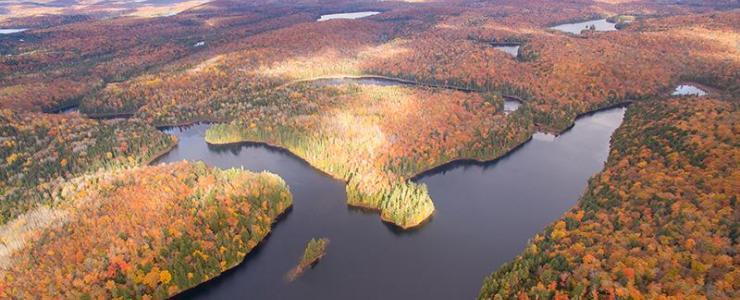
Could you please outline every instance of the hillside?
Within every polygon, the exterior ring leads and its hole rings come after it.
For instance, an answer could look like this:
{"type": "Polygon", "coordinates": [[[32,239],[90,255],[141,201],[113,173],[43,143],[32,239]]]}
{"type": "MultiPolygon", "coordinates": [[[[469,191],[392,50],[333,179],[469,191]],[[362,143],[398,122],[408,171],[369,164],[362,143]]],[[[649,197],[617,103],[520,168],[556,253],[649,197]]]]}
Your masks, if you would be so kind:
{"type": "Polygon", "coordinates": [[[690,98],[634,104],[629,110],[623,126],[612,137],[613,146],[605,170],[591,180],[588,189],[577,206],[533,239],[522,255],[502,267],[485,280],[480,295],[481,299],[544,298],[615,297],[621,298],[702,297],[713,299],[734,299],[738,297],[738,241],[737,204],[740,152],[737,138],[740,133],[736,102],[729,103],[712,99],[690,98]]]}
{"type": "Polygon", "coordinates": [[[26,211],[42,204],[50,204],[51,196],[60,183],[67,179],[99,170],[109,170],[125,168],[147,163],[158,155],[172,148],[178,142],[171,137],[142,122],[131,120],[96,121],[76,115],[51,115],[0,110],[0,224],[5,223],[26,211]]]}
{"type": "Polygon", "coordinates": [[[251,250],[268,234],[275,219],[292,204],[292,198],[283,180],[270,173],[253,173],[238,169],[221,170],[208,167],[201,163],[181,163],[137,168],[116,172],[103,172],[72,179],[63,185],[54,200],[58,205],[54,207],[37,209],[0,228],[0,234],[6,246],[0,248],[0,279],[0,297],[33,298],[39,295],[55,298],[166,298],[214,277],[240,263],[251,250]]]}

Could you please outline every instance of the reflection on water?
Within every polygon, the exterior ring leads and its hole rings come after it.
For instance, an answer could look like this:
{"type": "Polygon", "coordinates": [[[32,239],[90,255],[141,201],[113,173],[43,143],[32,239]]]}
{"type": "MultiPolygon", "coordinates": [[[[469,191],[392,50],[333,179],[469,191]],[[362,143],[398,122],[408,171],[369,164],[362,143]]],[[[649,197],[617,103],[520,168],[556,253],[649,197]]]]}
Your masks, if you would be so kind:
{"type": "Polygon", "coordinates": [[[284,178],[294,196],[294,206],[290,213],[276,224],[272,233],[240,266],[209,282],[180,296],[184,299],[226,299],[243,298],[266,299],[470,299],[475,297],[485,276],[521,252],[530,238],[574,205],[586,186],[588,178],[600,170],[608,154],[610,135],[621,122],[625,109],[617,108],[580,118],[572,129],[550,141],[532,140],[510,154],[496,161],[483,163],[469,162],[452,163],[429,172],[415,180],[427,184],[437,210],[431,221],[417,230],[401,231],[393,226],[384,225],[376,213],[347,208],[344,182],[332,179],[286,151],[260,144],[248,143],[237,145],[208,146],[203,140],[208,125],[198,125],[185,128],[169,128],[164,131],[179,136],[179,146],[159,161],[200,160],[217,167],[242,167],[255,171],[268,170],[284,178]],[[313,237],[328,237],[331,241],[327,254],[318,265],[292,283],[284,281],[284,274],[293,267],[302,254],[306,242],[313,237]]]}
{"type": "Polygon", "coordinates": [[[596,20],[574,23],[568,23],[550,27],[550,29],[553,29],[574,34],[580,34],[581,31],[590,29],[593,25],[594,31],[613,31],[617,30],[615,23],[608,22],[606,19],[600,19],[596,20]]]}
{"type": "Polygon", "coordinates": [[[381,12],[371,11],[366,11],[362,12],[342,13],[322,15],[317,21],[321,22],[322,21],[326,21],[336,19],[357,19],[366,17],[379,14],[381,12]]]}

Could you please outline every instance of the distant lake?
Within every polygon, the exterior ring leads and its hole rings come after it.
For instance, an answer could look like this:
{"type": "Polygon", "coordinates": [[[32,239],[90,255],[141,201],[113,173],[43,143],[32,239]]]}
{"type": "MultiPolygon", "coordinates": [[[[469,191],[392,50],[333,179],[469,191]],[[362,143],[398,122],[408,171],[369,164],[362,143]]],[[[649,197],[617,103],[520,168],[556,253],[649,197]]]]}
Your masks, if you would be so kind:
{"type": "Polygon", "coordinates": [[[671,95],[676,96],[691,96],[689,95],[698,96],[703,96],[707,95],[707,92],[695,86],[686,84],[682,84],[682,85],[677,86],[675,90],[673,91],[671,95]]]}
{"type": "Polygon", "coordinates": [[[379,14],[381,12],[371,11],[364,11],[362,12],[342,13],[322,15],[317,21],[321,22],[322,21],[326,21],[334,19],[357,19],[366,17],[379,14]]]}
{"type": "Polygon", "coordinates": [[[75,104],[71,105],[69,105],[58,107],[54,109],[47,111],[47,113],[56,114],[66,114],[79,113],[79,105],[75,104]]]}
{"type": "Polygon", "coordinates": [[[350,84],[365,85],[388,86],[412,86],[412,84],[391,80],[381,78],[369,77],[361,77],[355,78],[347,77],[345,78],[329,78],[316,80],[312,81],[314,84],[331,86],[334,85],[350,84]]]}
{"type": "Polygon", "coordinates": [[[176,297],[182,299],[360,299],[475,299],[485,277],[524,250],[528,240],[576,204],[590,177],[601,170],[609,152],[611,134],[621,124],[625,108],[615,108],[580,117],[572,128],[561,135],[543,139],[541,134],[497,161],[452,163],[429,172],[414,180],[427,185],[437,210],[431,221],[417,230],[403,231],[382,222],[378,214],[348,207],[346,203],[345,182],[327,177],[301,159],[282,149],[254,143],[215,146],[205,143],[204,136],[209,124],[163,130],[178,137],[178,146],[158,161],[201,160],[212,166],[224,168],[235,167],[258,171],[266,170],[278,174],[286,181],[294,198],[294,207],[275,224],[272,233],[238,266],[222,275],[176,297]],[[314,237],[328,237],[331,242],[323,259],[294,282],[286,282],[285,275],[298,261],[308,240],[314,237]]]}
{"type": "Polygon", "coordinates": [[[72,106],[59,110],[58,114],[59,113],[62,114],[66,114],[79,113],[79,107],[77,106],[72,106]]]}
{"type": "Polygon", "coordinates": [[[28,30],[28,28],[19,28],[17,29],[0,29],[0,34],[10,34],[22,32],[28,30]]]}
{"type": "Polygon", "coordinates": [[[508,97],[504,97],[504,112],[508,114],[509,113],[513,112],[519,109],[519,108],[522,104],[519,100],[512,98],[508,97]]]}
{"type": "Polygon", "coordinates": [[[588,29],[593,25],[596,31],[617,31],[616,24],[609,22],[605,19],[594,20],[574,23],[568,23],[555,26],[548,28],[557,30],[574,34],[580,34],[582,30],[588,29]]]}
{"type": "Polygon", "coordinates": [[[494,46],[495,49],[502,51],[511,55],[514,57],[517,57],[520,46],[494,46]]]}

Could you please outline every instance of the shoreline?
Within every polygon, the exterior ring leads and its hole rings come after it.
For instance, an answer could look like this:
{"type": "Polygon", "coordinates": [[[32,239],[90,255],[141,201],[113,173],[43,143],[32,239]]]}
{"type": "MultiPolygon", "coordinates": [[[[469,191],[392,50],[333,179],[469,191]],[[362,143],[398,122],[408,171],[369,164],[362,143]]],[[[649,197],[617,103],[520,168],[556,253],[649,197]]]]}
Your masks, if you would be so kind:
{"type": "Polygon", "coordinates": [[[147,160],[142,162],[143,167],[144,166],[151,166],[151,165],[162,157],[169,153],[176,148],[179,144],[179,140],[177,140],[174,144],[156,153],[152,157],[147,160]]]}
{"type": "Polygon", "coordinates": [[[532,140],[534,134],[530,134],[529,138],[516,145],[502,154],[490,159],[485,159],[483,160],[475,158],[467,158],[465,157],[452,160],[433,166],[430,168],[416,174],[407,180],[416,181],[424,177],[429,176],[438,172],[442,172],[446,171],[452,167],[455,167],[461,164],[468,163],[482,164],[493,163],[507,157],[526,145],[530,141],[532,140]]]}
{"type": "MultiPolygon", "coordinates": [[[[459,158],[435,166],[419,173],[408,179],[414,181],[415,181],[438,172],[443,172],[462,164],[468,163],[485,164],[494,163],[507,157],[526,145],[529,141],[533,140],[534,134],[538,133],[553,134],[546,131],[536,131],[528,137],[529,138],[518,144],[503,154],[491,159],[484,160],[473,158],[459,158]]],[[[629,100],[612,104],[582,113],[577,115],[574,120],[573,123],[566,128],[554,134],[556,137],[564,134],[571,130],[575,126],[575,122],[582,117],[587,117],[591,115],[616,108],[627,107],[635,101],[629,100]]]]}
{"type": "MultiPolygon", "coordinates": [[[[302,157],[285,147],[279,146],[265,142],[254,141],[250,140],[244,140],[242,141],[238,141],[221,143],[217,143],[206,141],[207,144],[215,146],[226,146],[233,145],[231,146],[246,145],[259,145],[274,149],[278,151],[286,153],[296,158],[297,158],[308,166],[333,180],[343,182],[346,188],[348,181],[344,179],[336,177],[333,175],[326,172],[315,166],[302,157]]],[[[412,229],[426,223],[426,222],[434,213],[436,209],[428,216],[427,216],[420,222],[410,225],[404,225],[396,223],[383,217],[382,209],[377,207],[356,203],[351,203],[345,199],[345,203],[349,206],[355,208],[369,211],[378,214],[383,222],[390,223],[399,228],[405,230],[412,229]]]]}
{"type": "Polygon", "coordinates": [[[245,263],[251,256],[250,256],[254,251],[258,251],[271,235],[274,229],[279,223],[283,219],[293,210],[292,196],[291,193],[291,204],[285,208],[273,219],[268,231],[264,237],[251,249],[245,253],[241,260],[217,274],[198,283],[198,284],[188,287],[186,287],[171,295],[168,295],[168,299],[172,299],[184,297],[188,297],[185,294],[194,290],[218,278],[222,278],[225,274],[234,271],[239,266],[245,263]]]}
{"type": "MultiPolygon", "coordinates": [[[[462,163],[469,162],[482,164],[495,162],[513,154],[517,150],[521,148],[533,139],[534,132],[529,137],[520,143],[504,152],[499,156],[484,160],[464,157],[445,162],[422,171],[406,179],[409,181],[415,181],[425,176],[448,169],[462,163]]],[[[237,145],[263,145],[287,153],[305,163],[313,169],[316,170],[334,180],[340,181],[346,184],[346,180],[334,176],[313,165],[309,162],[286,147],[275,145],[270,143],[250,140],[244,140],[229,142],[214,142],[205,140],[205,142],[210,145],[220,146],[237,145]]],[[[408,230],[416,228],[426,223],[436,211],[436,209],[428,216],[418,223],[410,226],[404,226],[391,221],[384,218],[380,208],[354,203],[346,202],[348,206],[363,209],[371,210],[380,215],[381,221],[390,223],[399,228],[404,230],[408,230]]],[[[575,122],[580,118],[604,111],[616,108],[625,107],[634,102],[629,100],[611,104],[582,113],[577,115],[571,125],[559,132],[556,136],[564,134],[575,126],[575,122]]]]}
{"type": "Polygon", "coordinates": [[[206,144],[214,146],[231,146],[246,145],[263,146],[273,150],[279,151],[290,155],[298,159],[302,162],[309,166],[316,171],[330,178],[330,179],[342,182],[346,185],[348,181],[334,176],[320,169],[312,164],[302,157],[285,147],[280,146],[272,144],[267,142],[263,142],[250,140],[244,140],[231,142],[219,143],[205,141],[205,137],[204,140],[206,144]]]}
{"type": "MultiPolygon", "coordinates": [[[[293,208],[293,203],[274,219],[270,232],[252,249],[244,256],[240,262],[229,268],[217,275],[201,282],[196,285],[186,288],[171,296],[174,299],[180,299],[188,296],[188,294],[207,284],[212,284],[213,280],[218,280],[228,273],[234,271],[237,266],[247,263],[251,253],[255,251],[259,251],[261,247],[269,238],[275,226],[279,226],[280,220],[286,216],[293,208]]],[[[387,221],[383,216],[381,209],[365,205],[349,203],[345,201],[348,209],[356,209],[361,211],[380,215],[381,222],[393,230],[398,230],[399,233],[408,233],[421,228],[433,220],[436,210],[416,225],[404,227],[392,222],[387,221]]],[[[463,158],[447,162],[421,172],[408,180],[416,180],[422,177],[465,162],[486,163],[495,162],[511,155],[532,140],[534,136],[530,135],[530,137],[512,149],[493,159],[484,161],[475,159],[463,158]]],[[[237,145],[253,145],[264,146],[276,151],[284,152],[298,159],[320,173],[334,180],[346,182],[331,175],[310,164],[304,159],[286,148],[265,142],[245,140],[225,143],[218,143],[206,142],[207,144],[216,146],[237,145]]],[[[562,134],[573,128],[576,121],[580,118],[611,109],[628,106],[634,101],[625,101],[612,104],[583,113],[579,114],[575,119],[572,125],[562,132],[562,134]]],[[[176,143],[173,147],[162,152],[166,154],[177,146],[180,143],[176,143]]],[[[199,122],[183,122],[191,125],[199,122]]]]}
{"type": "Polygon", "coordinates": [[[406,226],[396,223],[391,220],[387,219],[382,213],[382,209],[372,206],[366,205],[359,203],[354,203],[346,202],[348,209],[360,211],[364,213],[372,214],[376,214],[380,216],[381,222],[389,225],[393,227],[402,231],[409,231],[420,228],[424,225],[430,222],[436,212],[436,209],[432,211],[432,213],[425,217],[421,221],[406,226]]]}
{"type": "Polygon", "coordinates": [[[549,131],[546,129],[541,133],[552,134],[557,137],[564,134],[569,131],[575,126],[575,122],[580,118],[585,117],[601,112],[608,110],[614,109],[616,108],[627,107],[635,102],[635,100],[624,100],[593,109],[586,112],[580,113],[576,115],[573,122],[562,130],[554,131],[549,131]]]}
{"type": "Polygon", "coordinates": [[[67,104],[63,104],[48,110],[43,110],[42,108],[42,113],[53,114],[61,114],[64,110],[76,108],[79,108],[79,104],[76,102],[71,102],[67,104]]]}
{"type": "Polygon", "coordinates": [[[417,229],[419,229],[431,221],[432,218],[436,211],[436,209],[433,211],[427,216],[420,220],[419,222],[413,223],[409,225],[401,225],[394,222],[388,219],[383,215],[381,210],[380,216],[381,220],[381,221],[387,224],[389,224],[404,231],[411,231],[417,229]]]}

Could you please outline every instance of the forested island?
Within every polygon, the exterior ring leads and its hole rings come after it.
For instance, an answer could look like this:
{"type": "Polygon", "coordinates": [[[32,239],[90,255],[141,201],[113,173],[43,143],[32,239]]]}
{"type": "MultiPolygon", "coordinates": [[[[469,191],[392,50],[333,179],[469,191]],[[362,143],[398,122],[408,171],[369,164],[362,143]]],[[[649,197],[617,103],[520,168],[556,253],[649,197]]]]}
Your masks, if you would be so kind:
{"type": "Polygon", "coordinates": [[[325,253],[329,243],[329,240],[325,238],[320,238],[318,239],[312,238],[308,243],[302,257],[299,262],[287,275],[287,279],[291,281],[295,280],[298,277],[305,271],[313,265],[317,264],[322,257],[327,254],[325,253]]]}
{"type": "MultiPolygon", "coordinates": [[[[166,130],[194,124],[209,124],[201,139],[211,153],[239,152],[245,144],[283,152],[343,185],[343,205],[356,214],[373,213],[377,224],[396,237],[430,234],[437,243],[418,245],[442,245],[446,234],[466,235],[451,228],[423,230],[447,213],[437,209],[435,194],[418,177],[473,162],[494,166],[544,134],[554,140],[567,133],[579,117],[629,104],[623,124],[613,134],[603,170],[593,177],[575,206],[557,219],[539,220],[549,225],[526,244],[506,245],[520,254],[501,266],[482,258],[480,264],[490,266],[479,299],[543,298],[738,298],[737,219],[740,74],[740,8],[736,1],[535,1],[384,1],[354,0],[326,1],[138,1],[114,3],[103,1],[39,1],[37,5],[13,0],[0,4],[0,298],[169,298],[191,289],[225,296],[218,286],[196,287],[239,265],[265,239],[280,215],[289,218],[293,195],[285,179],[261,169],[232,169],[216,160],[202,162],[193,154],[184,162],[160,163],[160,156],[189,149],[166,130]],[[505,101],[518,101],[515,109],[505,110],[505,101]],[[501,46],[516,47],[516,53],[502,51],[501,46]],[[693,96],[676,92],[690,86],[693,96]]],[[[318,287],[336,262],[328,260],[319,272],[309,272],[281,289],[318,287]]],[[[440,284],[410,275],[395,287],[415,296],[413,287],[440,284]]],[[[302,266],[324,256],[325,240],[311,240],[314,250],[302,266]]],[[[339,237],[328,236],[337,246],[332,251],[354,250],[339,237]]],[[[414,260],[424,255],[408,252],[403,260],[414,260]]],[[[367,256],[384,253],[366,245],[367,256]]],[[[305,244],[308,236],[289,236],[305,244]]],[[[310,236],[326,236],[317,228],[310,236]]],[[[487,191],[494,202],[498,191],[487,191]]]]}

